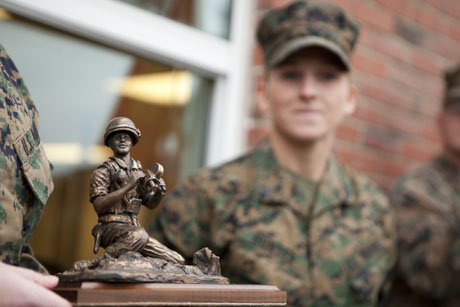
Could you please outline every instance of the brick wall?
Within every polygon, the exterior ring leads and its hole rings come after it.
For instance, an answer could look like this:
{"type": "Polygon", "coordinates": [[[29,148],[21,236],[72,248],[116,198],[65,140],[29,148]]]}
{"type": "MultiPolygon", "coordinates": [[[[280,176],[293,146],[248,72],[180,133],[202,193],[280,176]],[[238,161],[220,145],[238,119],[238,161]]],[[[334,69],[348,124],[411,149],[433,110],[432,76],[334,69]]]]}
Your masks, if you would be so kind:
{"type": "MultiPolygon", "coordinates": [[[[353,56],[354,71],[353,78],[359,92],[358,99],[358,107],[354,115],[345,121],[338,130],[335,151],[340,159],[373,178],[379,185],[386,189],[393,180],[406,169],[427,160],[440,150],[440,140],[436,123],[436,118],[443,91],[443,70],[460,61],[460,0],[329,0],[341,6],[361,23],[361,34],[353,56]]],[[[262,57],[259,48],[255,45],[253,60],[253,103],[256,99],[255,93],[262,75],[262,57]]],[[[254,104],[252,115],[254,124],[248,134],[249,144],[254,144],[266,131],[254,104]]],[[[259,16],[268,8],[280,6],[292,2],[287,0],[258,0],[258,12],[259,16]]]]}

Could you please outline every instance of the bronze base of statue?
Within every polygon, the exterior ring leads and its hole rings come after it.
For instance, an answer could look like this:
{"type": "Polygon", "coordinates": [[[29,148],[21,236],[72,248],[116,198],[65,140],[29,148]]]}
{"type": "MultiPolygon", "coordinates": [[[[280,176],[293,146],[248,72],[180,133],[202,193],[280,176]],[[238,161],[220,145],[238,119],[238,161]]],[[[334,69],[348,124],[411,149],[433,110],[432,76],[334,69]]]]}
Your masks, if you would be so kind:
{"type": "Polygon", "coordinates": [[[159,258],[145,257],[139,253],[130,251],[123,254],[117,258],[110,257],[105,255],[95,260],[75,262],[74,269],[58,274],[59,279],[61,283],[88,281],[115,282],[130,283],[143,283],[147,282],[166,283],[215,284],[229,284],[228,279],[220,275],[219,257],[213,255],[209,249],[204,248],[194,254],[194,265],[188,265],[178,264],[159,258]]]}
{"type": "Polygon", "coordinates": [[[286,306],[286,292],[279,290],[276,286],[262,285],[218,285],[151,283],[137,283],[139,284],[125,283],[77,282],[79,283],[70,283],[60,284],[53,290],[58,294],[70,301],[73,306],[131,306],[211,306],[286,306]]]}

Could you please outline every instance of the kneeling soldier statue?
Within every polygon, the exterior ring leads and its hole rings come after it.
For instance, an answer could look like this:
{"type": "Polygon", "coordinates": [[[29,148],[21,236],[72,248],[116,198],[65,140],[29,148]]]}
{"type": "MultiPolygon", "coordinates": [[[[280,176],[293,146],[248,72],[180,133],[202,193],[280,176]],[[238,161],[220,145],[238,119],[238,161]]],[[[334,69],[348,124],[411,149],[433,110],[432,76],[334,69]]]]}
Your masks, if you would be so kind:
{"type": "Polygon", "coordinates": [[[75,262],[72,270],[59,274],[61,282],[69,282],[89,280],[112,282],[152,282],[197,283],[228,283],[228,279],[220,275],[219,257],[215,256],[209,249],[203,248],[194,254],[193,265],[184,265],[184,258],[178,253],[171,250],[149,235],[139,222],[138,215],[141,205],[145,205],[148,209],[153,209],[158,206],[166,191],[166,186],[162,176],[164,171],[162,165],[154,162],[149,169],[143,171],[140,162],[131,158],[130,153],[131,148],[139,141],[141,134],[132,121],[125,117],[118,117],[111,120],[107,125],[104,136],[104,143],[112,149],[113,155],[93,172],[90,181],[90,201],[93,205],[98,217],[98,224],[91,230],[95,240],[94,247],[94,253],[98,253],[99,247],[105,248],[105,253],[97,258],[75,262]]]}
{"type": "Polygon", "coordinates": [[[154,163],[150,169],[143,173],[140,162],[130,158],[130,150],[139,140],[141,133],[130,119],[123,117],[118,117],[111,120],[107,126],[104,136],[104,143],[112,149],[113,155],[93,172],[90,182],[90,199],[98,216],[98,223],[93,229],[92,233],[95,238],[94,252],[98,253],[99,246],[104,247],[106,256],[117,258],[122,254],[128,251],[135,251],[147,256],[160,258],[177,263],[183,263],[184,259],[181,255],[169,249],[148,235],[145,229],[139,224],[138,215],[141,204],[153,210],[160,202],[166,190],[165,182],[161,177],[164,169],[160,164],[154,163]]]}

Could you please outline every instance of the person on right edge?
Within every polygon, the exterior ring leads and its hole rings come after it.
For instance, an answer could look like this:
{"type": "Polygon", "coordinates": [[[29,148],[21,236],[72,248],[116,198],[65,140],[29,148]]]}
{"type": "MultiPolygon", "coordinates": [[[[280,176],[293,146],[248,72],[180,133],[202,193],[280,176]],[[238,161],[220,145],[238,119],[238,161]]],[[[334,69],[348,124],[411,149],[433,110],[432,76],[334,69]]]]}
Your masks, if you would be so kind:
{"type": "Polygon", "coordinates": [[[326,2],[296,1],[285,7],[269,11],[262,19],[257,32],[258,41],[264,53],[265,71],[261,94],[260,106],[271,125],[268,137],[248,153],[218,167],[201,170],[165,197],[162,209],[149,229],[151,234],[188,258],[201,248],[207,246],[221,259],[222,275],[228,277],[231,283],[246,284],[272,284],[287,292],[288,306],[378,306],[388,295],[391,271],[395,260],[395,236],[392,212],[386,197],[370,180],[338,161],[332,153],[336,130],[345,118],[353,113],[356,103],[356,92],[351,75],[352,65],[350,56],[360,31],[357,23],[338,6],[326,2]]]}
{"type": "Polygon", "coordinates": [[[399,254],[396,278],[391,297],[391,306],[434,306],[438,307],[451,306],[460,306],[460,64],[445,74],[446,85],[444,98],[438,121],[442,142],[442,152],[430,162],[406,173],[397,181],[391,191],[391,199],[396,208],[399,254]]]}

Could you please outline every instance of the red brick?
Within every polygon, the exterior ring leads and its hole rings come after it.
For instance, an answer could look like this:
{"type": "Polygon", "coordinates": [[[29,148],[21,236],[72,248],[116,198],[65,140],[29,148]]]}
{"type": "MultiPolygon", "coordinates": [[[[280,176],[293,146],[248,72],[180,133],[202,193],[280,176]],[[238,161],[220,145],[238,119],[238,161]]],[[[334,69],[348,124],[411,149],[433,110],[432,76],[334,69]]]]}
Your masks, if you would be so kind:
{"type": "Polygon", "coordinates": [[[445,1],[445,0],[442,1],[438,0],[424,0],[427,2],[439,9],[451,16],[455,18],[460,19],[460,5],[458,1],[456,0],[445,1]]]}
{"type": "Polygon", "coordinates": [[[404,173],[407,169],[407,165],[402,163],[399,163],[392,161],[388,162],[386,162],[384,168],[384,174],[388,175],[390,177],[394,178],[398,177],[404,173]]]}
{"type": "Polygon", "coordinates": [[[443,33],[448,33],[448,27],[443,18],[440,18],[440,14],[438,14],[434,11],[429,9],[427,6],[422,6],[425,8],[423,9],[419,9],[416,16],[415,20],[421,24],[438,32],[443,33]]]}
{"type": "Polygon", "coordinates": [[[390,32],[393,30],[393,20],[390,14],[384,12],[375,5],[368,5],[367,2],[362,1],[358,1],[353,3],[352,11],[354,16],[359,20],[370,26],[378,29],[383,31],[390,32]]]}
{"type": "MultiPolygon", "coordinates": [[[[415,49],[408,44],[401,41],[394,40],[393,38],[383,39],[374,33],[364,30],[361,42],[368,47],[402,62],[407,63],[423,71],[439,76],[443,74],[442,66],[438,60],[439,56],[432,55],[431,53],[425,52],[419,49],[415,49]]],[[[388,64],[387,67],[393,66],[399,68],[396,62],[386,61],[384,62],[388,64]]],[[[453,49],[451,45],[449,48],[453,49]]]]}
{"type": "MultiPolygon", "coordinates": [[[[428,119],[431,123],[431,119],[437,114],[440,102],[440,97],[439,99],[431,96],[424,95],[420,93],[415,93],[411,95],[409,104],[410,106],[410,111],[421,115],[425,122],[428,119]]],[[[438,79],[436,82],[438,83],[438,79]]]]}
{"type": "Polygon", "coordinates": [[[360,43],[371,48],[375,49],[381,53],[393,58],[402,61],[407,61],[407,50],[408,52],[407,44],[395,39],[395,36],[386,37],[380,34],[370,31],[365,28],[361,32],[360,39],[360,43]]]}
{"type": "Polygon", "coordinates": [[[433,82],[433,78],[425,76],[418,73],[406,65],[401,65],[399,66],[392,66],[389,74],[389,78],[409,88],[428,94],[434,98],[438,97],[440,89],[442,90],[437,82],[433,82]]]}
{"type": "Polygon", "coordinates": [[[392,153],[392,154],[397,153],[401,151],[400,144],[396,138],[394,138],[395,133],[394,132],[390,134],[385,135],[384,133],[378,133],[375,131],[366,133],[365,140],[365,145],[371,148],[376,149],[383,152],[392,153]]]}
{"type": "Polygon", "coordinates": [[[347,150],[343,151],[343,149],[339,148],[337,140],[334,145],[333,151],[335,156],[342,162],[347,165],[351,165],[350,162],[351,164],[352,155],[347,150]]]}
{"type": "Polygon", "coordinates": [[[418,10],[417,6],[413,5],[413,1],[389,0],[377,0],[378,4],[379,3],[383,6],[388,8],[392,10],[400,15],[410,18],[415,18],[416,15],[418,10]]]}
{"type": "Polygon", "coordinates": [[[455,40],[460,41],[460,22],[458,22],[458,23],[450,27],[449,32],[449,36],[455,40]]]}
{"type": "Polygon", "coordinates": [[[444,1],[436,0],[424,0],[428,3],[429,3],[435,7],[441,9],[442,7],[442,2],[444,1]]]}
{"type": "Polygon", "coordinates": [[[411,118],[407,118],[409,115],[406,113],[401,115],[399,110],[393,113],[378,111],[374,108],[366,107],[360,104],[357,109],[354,115],[355,117],[365,121],[374,125],[388,128],[392,129],[395,133],[405,133],[415,135],[419,134],[419,123],[411,118]]]}
{"type": "Polygon", "coordinates": [[[443,75],[443,73],[442,69],[438,63],[436,62],[435,57],[431,55],[427,55],[423,53],[419,50],[414,50],[411,55],[410,60],[411,64],[416,67],[422,70],[433,74],[439,76],[443,75]]]}
{"type": "Polygon", "coordinates": [[[448,4],[448,9],[445,11],[452,16],[457,19],[460,19],[460,3],[456,0],[451,0],[448,4]]]}
{"type": "Polygon", "coordinates": [[[382,160],[377,154],[365,152],[363,149],[358,152],[353,152],[347,153],[352,156],[348,158],[352,167],[356,168],[357,170],[374,173],[382,173],[383,169],[382,160]]]}
{"type": "Polygon", "coordinates": [[[350,124],[350,120],[349,120],[345,122],[336,130],[336,134],[337,138],[353,142],[357,142],[359,140],[360,132],[354,125],[350,124]]]}
{"type": "Polygon", "coordinates": [[[387,77],[387,68],[384,62],[374,57],[363,52],[359,48],[355,53],[352,58],[353,64],[355,68],[356,68],[380,77],[383,78],[387,77]]]}
{"type": "MultiPolygon", "coordinates": [[[[376,33],[371,31],[363,31],[360,42],[368,47],[402,62],[408,63],[426,72],[432,73],[439,76],[442,72],[441,66],[436,59],[436,57],[426,52],[421,51],[419,48],[415,49],[410,45],[400,40],[398,40],[393,37],[384,38],[376,33]]],[[[451,45],[449,49],[453,49],[451,45]]]]}
{"type": "Polygon", "coordinates": [[[458,44],[456,44],[456,41],[448,38],[441,35],[432,35],[429,39],[425,40],[424,45],[425,46],[432,51],[457,62],[460,58],[460,49],[458,44]]]}
{"type": "Polygon", "coordinates": [[[434,152],[431,148],[417,144],[411,143],[405,143],[403,147],[403,154],[407,157],[413,159],[414,159],[419,162],[424,162],[428,160],[433,156],[434,152]]]}
{"type": "Polygon", "coordinates": [[[360,84],[358,88],[359,95],[363,95],[386,103],[398,107],[404,107],[404,101],[403,97],[399,96],[397,91],[392,92],[388,90],[383,87],[379,87],[375,85],[365,84],[360,84]]]}
{"type": "Polygon", "coordinates": [[[433,124],[426,127],[423,131],[421,135],[422,135],[422,137],[432,142],[437,144],[441,144],[441,138],[439,130],[437,126],[433,124]]]}
{"type": "Polygon", "coordinates": [[[358,106],[354,114],[354,117],[364,120],[364,121],[380,125],[382,125],[386,124],[386,121],[383,116],[379,113],[371,109],[365,107],[361,104],[358,104],[358,106]]]}

